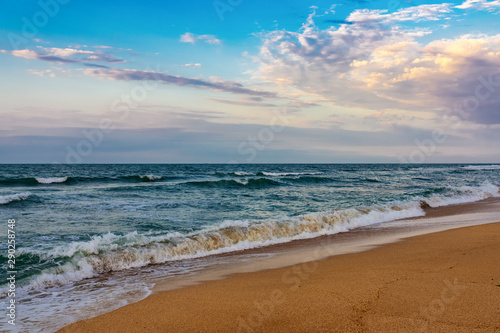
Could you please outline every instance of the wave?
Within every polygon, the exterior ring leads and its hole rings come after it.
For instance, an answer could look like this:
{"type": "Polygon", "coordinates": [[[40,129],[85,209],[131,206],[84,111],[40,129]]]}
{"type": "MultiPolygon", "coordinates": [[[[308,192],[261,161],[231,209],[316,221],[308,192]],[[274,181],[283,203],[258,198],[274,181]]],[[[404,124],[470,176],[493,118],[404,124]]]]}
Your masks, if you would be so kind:
{"type": "Polygon", "coordinates": [[[243,250],[296,240],[343,232],[356,228],[394,220],[425,215],[424,207],[436,207],[478,201],[486,198],[500,196],[499,187],[490,183],[485,183],[478,187],[439,188],[406,201],[396,201],[385,204],[304,214],[300,216],[258,220],[230,220],[189,233],[171,232],[165,233],[151,231],[147,233],[132,232],[122,235],[111,233],[93,236],[90,240],[73,242],[49,249],[39,250],[23,248],[19,249],[19,255],[30,254],[42,260],[60,262],[58,266],[42,270],[41,274],[35,277],[24,287],[30,290],[65,284],[75,281],[98,276],[106,273],[171,261],[187,259],[243,250]]]}
{"type": "Polygon", "coordinates": [[[43,184],[62,183],[66,182],[68,179],[68,177],[64,177],[46,178],[38,178],[38,177],[34,179],[36,179],[38,183],[43,184]]]}
{"type": "MultiPolygon", "coordinates": [[[[9,186],[32,186],[54,184],[65,184],[69,185],[73,184],[89,182],[99,182],[103,183],[116,182],[152,182],[161,180],[165,180],[163,176],[151,175],[132,175],[128,176],[108,177],[51,177],[45,178],[39,177],[17,178],[13,178],[0,180],[0,185],[9,186]]],[[[174,176],[169,178],[175,178],[174,176]]]]}
{"type": "Polygon", "coordinates": [[[33,194],[30,192],[25,192],[23,193],[14,194],[10,195],[0,196],[0,203],[1,205],[6,204],[17,201],[21,201],[25,200],[30,196],[33,194]]]}
{"type": "Polygon", "coordinates": [[[302,177],[292,178],[283,178],[281,179],[288,182],[299,183],[325,183],[336,182],[340,181],[340,180],[328,177],[305,176],[304,176],[300,176],[302,177]]]}
{"type": "Polygon", "coordinates": [[[382,181],[375,179],[369,178],[365,178],[357,180],[345,179],[327,177],[307,176],[302,176],[294,178],[283,178],[279,179],[287,182],[298,183],[341,183],[345,184],[352,183],[382,183],[382,181]]]}
{"type": "Polygon", "coordinates": [[[36,178],[13,178],[9,179],[4,179],[0,180],[0,185],[7,186],[33,186],[41,184],[37,181],[37,179],[36,178]]]}
{"type": "Polygon", "coordinates": [[[322,172],[286,172],[282,173],[270,172],[258,172],[257,175],[262,176],[281,177],[288,176],[292,176],[311,175],[320,175],[324,173],[322,172]]]}
{"type": "Polygon", "coordinates": [[[213,187],[236,188],[246,187],[253,188],[262,188],[281,185],[281,183],[270,179],[264,178],[253,178],[243,181],[233,180],[199,181],[192,181],[181,184],[185,184],[193,186],[204,187],[213,187]]]}
{"type": "MultiPolygon", "coordinates": [[[[35,278],[24,288],[29,290],[50,287],[97,276],[101,274],[176,260],[187,259],[243,250],[296,240],[349,231],[354,228],[401,218],[424,215],[423,211],[417,203],[401,205],[351,209],[307,214],[295,217],[290,217],[277,219],[226,221],[216,226],[207,227],[197,232],[186,234],[174,232],[163,235],[141,234],[134,232],[123,235],[118,235],[111,233],[95,236],[87,242],[75,242],[46,251],[39,251],[36,255],[45,260],[64,257],[69,259],[66,263],[43,271],[43,273],[35,278]]],[[[21,254],[29,250],[19,249],[21,254]]]]}
{"type": "Polygon", "coordinates": [[[463,169],[468,170],[480,171],[478,170],[500,170],[500,165],[471,165],[467,166],[461,168],[463,169]]]}
{"type": "Polygon", "coordinates": [[[431,194],[421,200],[422,203],[431,207],[438,207],[458,204],[469,203],[478,201],[493,197],[500,197],[500,191],[499,187],[486,181],[484,184],[478,187],[467,186],[457,187],[452,187],[447,189],[439,190],[443,193],[435,194],[431,194]]]}
{"type": "Polygon", "coordinates": [[[252,173],[245,172],[241,171],[238,171],[233,173],[235,176],[245,176],[252,175],[252,173]]]}
{"type": "Polygon", "coordinates": [[[262,171],[255,173],[239,171],[235,171],[237,172],[216,172],[214,175],[222,177],[227,176],[242,177],[251,176],[255,176],[278,177],[293,176],[312,175],[320,175],[324,173],[322,172],[281,172],[283,173],[275,172],[268,172],[262,171]]]}
{"type": "Polygon", "coordinates": [[[120,179],[129,180],[134,180],[140,182],[151,182],[159,180],[162,180],[163,178],[162,176],[148,175],[134,175],[132,176],[127,176],[119,177],[120,179]]]}
{"type": "Polygon", "coordinates": [[[253,173],[245,172],[241,171],[238,171],[234,172],[216,172],[214,175],[222,177],[227,176],[243,177],[248,176],[252,176],[255,174],[253,173]]]}
{"type": "Polygon", "coordinates": [[[376,179],[370,178],[365,178],[365,179],[360,182],[378,183],[381,183],[382,181],[376,179]]]}
{"type": "Polygon", "coordinates": [[[412,168],[408,170],[411,171],[415,171],[432,172],[446,172],[456,170],[456,168],[448,167],[442,166],[444,167],[424,167],[412,168]]]}

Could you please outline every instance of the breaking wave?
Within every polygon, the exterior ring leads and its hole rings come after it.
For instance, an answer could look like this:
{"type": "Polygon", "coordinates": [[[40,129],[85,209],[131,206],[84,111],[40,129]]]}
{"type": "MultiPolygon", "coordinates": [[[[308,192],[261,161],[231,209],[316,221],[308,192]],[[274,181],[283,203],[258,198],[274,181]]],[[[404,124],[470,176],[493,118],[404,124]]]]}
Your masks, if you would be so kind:
{"type": "Polygon", "coordinates": [[[324,183],[337,182],[341,182],[339,181],[341,180],[328,177],[307,176],[299,176],[301,177],[291,178],[282,178],[282,180],[284,180],[288,182],[297,183],[306,183],[304,184],[313,183],[324,183]]]}
{"type": "Polygon", "coordinates": [[[0,196],[0,205],[6,204],[17,201],[21,201],[25,200],[30,196],[33,194],[30,192],[23,192],[25,193],[21,193],[9,195],[0,196]]]}
{"type": "Polygon", "coordinates": [[[162,180],[163,178],[162,176],[148,175],[132,175],[134,176],[129,176],[119,177],[122,179],[127,180],[131,180],[141,182],[151,182],[159,180],[162,180]]]}
{"type": "Polygon", "coordinates": [[[311,175],[320,175],[324,173],[322,172],[286,172],[282,173],[272,172],[258,172],[257,175],[262,176],[281,177],[288,176],[292,176],[311,175]]]}
{"type": "Polygon", "coordinates": [[[150,175],[132,175],[128,176],[108,177],[51,177],[45,178],[39,177],[17,178],[13,178],[0,180],[0,185],[9,186],[32,186],[54,184],[66,184],[71,185],[79,183],[93,182],[98,183],[123,182],[151,182],[163,180],[164,176],[150,175]]]}
{"type": "Polygon", "coordinates": [[[394,220],[425,215],[424,208],[472,202],[500,195],[498,186],[486,183],[479,187],[460,187],[435,190],[407,201],[400,201],[370,206],[303,214],[298,216],[258,220],[229,220],[189,233],[172,232],[164,233],[158,232],[138,233],[137,231],[121,235],[110,233],[93,236],[89,241],[78,241],[48,249],[32,249],[22,248],[18,250],[19,255],[30,255],[44,261],[60,262],[58,266],[44,269],[30,280],[23,288],[29,290],[61,285],[115,271],[178,260],[201,257],[217,254],[237,251],[297,240],[344,232],[356,228],[394,220]]]}
{"type": "Polygon", "coordinates": [[[68,177],[56,177],[54,178],[35,178],[38,183],[43,184],[63,183],[68,180],[68,177]]]}
{"type": "Polygon", "coordinates": [[[216,172],[214,175],[222,177],[227,176],[243,177],[248,176],[253,176],[254,174],[252,173],[240,171],[235,171],[237,172],[216,172]]]}
{"type": "Polygon", "coordinates": [[[284,173],[276,172],[268,172],[262,171],[254,173],[249,172],[237,171],[235,172],[216,172],[214,175],[222,177],[225,176],[243,177],[250,176],[255,176],[278,177],[293,176],[312,175],[320,175],[324,173],[322,172],[282,172],[284,173]]]}
{"type": "Polygon", "coordinates": [[[472,170],[476,171],[483,170],[500,170],[500,165],[470,165],[468,166],[462,167],[463,169],[468,170],[472,170]]]}
{"type": "Polygon", "coordinates": [[[263,188],[273,186],[278,186],[282,184],[280,182],[265,178],[252,178],[247,180],[229,180],[223,179],[225,180],[207,181],[192,181],[184,183],[183,184],[200,187],[215,187],[236,188],[240,187],[257,188],[263,188]]]}
{"type": "Polygon", "coordinates": [[[500,197],[499,187],[488,182],[486,182],[481,186],[477,187],[465,186],[446,189],[443,194],[431,194],[420,200],[432,208],[444,206],[459,204],[474,202],[493,197],[500,197]]]}
{"type": "MultiPolygon", "coordinates": [[[[207,227],[197,232],[186,234],[174,232],[163,235],[141,234],[134,232],[123,235],[109,233],[97,236],[86,242],[75,242],[46,251],[31,253],[45,260],[64,257],[68,260],[59,266],[46,269],[29,283],[24,289],[39,289],[68,283],[97,276],[101,274],[154,264],[164,263],[169,261],[193,258],[254,248],[279,243],[348,231],[354,228],[401,218],[424,215],[423,211],[418,204],[412,204],[353,209],[307,214],[299,216],[278,219],[226,221],[216,226],[207,227]]],[[[23,254],[23,248],[18,253],[23,254]]]]}

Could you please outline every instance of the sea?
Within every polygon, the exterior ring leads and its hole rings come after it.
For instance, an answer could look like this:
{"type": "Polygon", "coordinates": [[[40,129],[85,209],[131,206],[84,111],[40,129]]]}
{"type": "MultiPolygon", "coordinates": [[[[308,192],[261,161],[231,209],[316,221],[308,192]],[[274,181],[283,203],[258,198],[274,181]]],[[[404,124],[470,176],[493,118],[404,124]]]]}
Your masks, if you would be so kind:
{"type": "MultiPolygon", "coordinates": [[[[480,164],[193,164],[49,165],[0,165],[0,302],[5,315],[0,321],[0,331],[39,332],[53,332],[66,324],[107,312],[147,297],[158,279],[188,276],[201,271],[215,261],[235,260],[220,254],[242,253],[246,250],[302,239],[347,232],[368,226],[378,227],[395,220],[426,215],[424,208],[468,203],[499,196],[500,165],[480,164]],[[16,327],[7,324],[8,287],[7,278],[14,268],[16,272],[16,327]],[[15,220],[15,267],[8,267],[8,220],[15,220]]],[[[260,260],[258,255],[241,257],[237,260],[260,260]]]]}

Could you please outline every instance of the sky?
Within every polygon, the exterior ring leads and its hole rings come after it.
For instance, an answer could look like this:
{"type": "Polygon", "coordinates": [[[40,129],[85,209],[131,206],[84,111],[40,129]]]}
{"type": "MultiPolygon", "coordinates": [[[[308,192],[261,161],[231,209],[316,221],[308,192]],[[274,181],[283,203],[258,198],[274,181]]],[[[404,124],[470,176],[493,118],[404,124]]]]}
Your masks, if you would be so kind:
{"type": "Polygon", "coordinates": [[[387,0],[381,1],[361,0],[327,1],[197,0],[187,1],[5,0],[0,15],[0,163],[409,163],[500,163],[500,1],[468,0],[444,2],[387,0]]]}

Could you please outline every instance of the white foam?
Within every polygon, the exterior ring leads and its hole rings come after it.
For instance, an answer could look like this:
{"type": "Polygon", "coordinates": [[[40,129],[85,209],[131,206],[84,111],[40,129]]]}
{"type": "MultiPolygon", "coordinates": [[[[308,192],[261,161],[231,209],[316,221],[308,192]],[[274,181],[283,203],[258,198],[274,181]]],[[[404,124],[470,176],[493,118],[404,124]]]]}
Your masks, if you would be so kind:
{"type": "Polygon", "coordinates": [[[41,178],[37,177],[36,180],[39,182],[37,183],[44,184],[61,183],[67,181],[68,177],[61,177],[45,178],[41,178]]]}
{"type": "Polygon", "coordinates": [[[420,168],[415,168],[408,171],[415,171],[432,172],[440,172],[456,170],[456,168],[444,167],[418,167],[420,168]]]}
{"type": "Polygon", "coordinates": [[[456,187],[450,188],[449,193],[440,195],[435,195],[422,199],[431,207],[437,207],[474,202],[482,200],[493,197],[500,197],[499,187],[488,182],[486,182],[479,187],[472,187],[468,186],[456,187]]]}
{"type": "Polygon", "coordinates": [[[261,173],[265,176],[277,177],[284,176],[291,176],[310,175],[320,175],[324,173],[320,172],[295,172],[281,173],[267,172],[263,172],[261,173]]]}
{"type": "Polygon", "coordinates": [[[237,171],[233,173],[237,176],[248,176],[253,175],[252,173],[240,171],[237,171]]]}
{"type": "Polygon", "coordinates": [[[15,201],[20,201],[25,200],[30,196],[33,194],[30,192],[24,192],[22,193],[14,194],[10,195],[0,196],[0,204],[6,204],[15,201]]]}
{"type": "Polygon", "coordinates": [[[75,288],[71,286],[58,287],[34,296],[22,291],[15,294],[20,303],[15,307],[19,310],[16,312],[17,326],[20,331],[11,330],[11,332],[52,333],[71,323],[100,315],[144,298],[151,294],[152,283],[132,280],[115,276],[112,280],[106,280],[104,288],[99,282],[93,281],[83,288],[75,288]]]}
{"type": "Polygon", "coordinates": [[[500,165],[471,165],[463,167],[463,169],[470,170],[476,170],[474,171],[481,170],[500,170],[500,165]]]}
{"type": "Polygon", "coordinates": [[[149,175],[143,175],[145,176],[140,176],[140,178],[145,178],[151,180],[149,181],[160,180],[164,177],[161,176],[149,175]]]}

